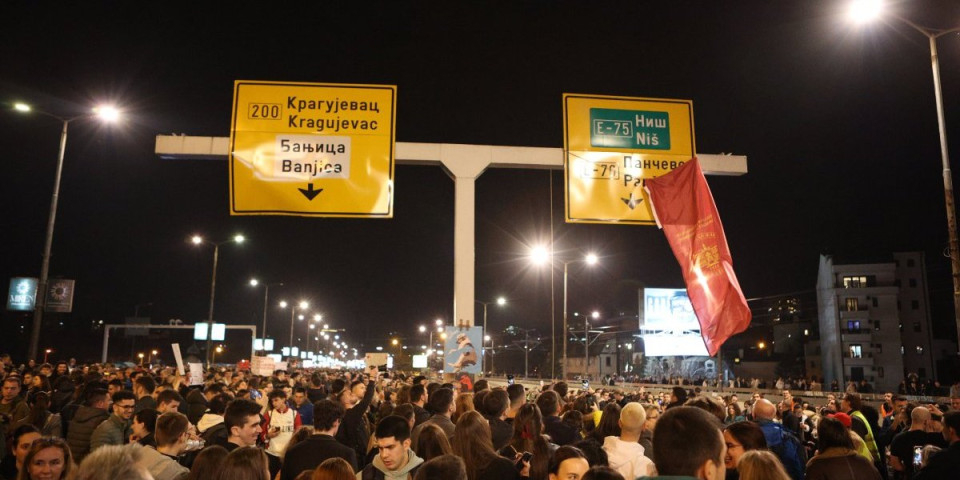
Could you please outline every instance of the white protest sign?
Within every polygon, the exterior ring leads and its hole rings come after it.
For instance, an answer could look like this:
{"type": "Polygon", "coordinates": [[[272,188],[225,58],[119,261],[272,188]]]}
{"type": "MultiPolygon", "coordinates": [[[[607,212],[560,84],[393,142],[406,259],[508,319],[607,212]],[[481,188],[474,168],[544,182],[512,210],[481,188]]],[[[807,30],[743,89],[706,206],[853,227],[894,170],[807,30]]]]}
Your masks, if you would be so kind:
{"type": "Polygon", "coordinates": [[[180,376],[185,376],[185,371],[180,349],[179,344],[174,342],[172,345],[173,352],[177,366],[177,371],[180,376]]]}
{"type": "Polygon", "coordinates": [[[266,356],[254,356],[251,360],[251,371],[254,375],[263,376],[271,376],[275,369],[275,362],[274,358],[266,356]]]}
{"type": "Polygon", "coordinates": [[[203,376],[203,367],[202,363],[189,363],[190,370],[189,375],[189,386],[197,385],[201,385],[204,383],[203,376]]]}

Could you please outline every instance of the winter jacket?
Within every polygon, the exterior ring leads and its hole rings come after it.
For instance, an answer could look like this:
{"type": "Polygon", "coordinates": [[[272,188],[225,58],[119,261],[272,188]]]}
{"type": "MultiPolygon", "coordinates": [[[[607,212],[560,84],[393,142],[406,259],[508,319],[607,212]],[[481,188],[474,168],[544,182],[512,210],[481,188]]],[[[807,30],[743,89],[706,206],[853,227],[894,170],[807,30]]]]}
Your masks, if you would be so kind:
{"type": "Polygon", "coordinates": [[[202,434],[215,425],[223,423],[224,419],[223,415],[218,415],[210,413],[205,413],[196,425],[198,432],[202,434]]]}
{"type": "Polygon", "coordinates": [[[634,479],[651,473],[653,461],[644,456],[644,447],[637,442],[627,442],[622,440],[616,436],[608,436],[604,438],[603,449],[607,453],[609,467],[616,470],[627,479],[634,479]]]}
{"type": "Polygon", "coordinates": [[[66,439],[75,460],[78,464],[90,451],[91,441],[92,434],[99,424],[106,420],[111,415],[105,410],[87,406],[82,404],[77,410],[69,424],[69,429],[66,439]]]}
{"type": "Polygon", "coordinates": [[[189,474],[189,469],[180,465],[174,458],[161,453],[152,447],[143,447],[141,450],[141,456],[138,464],[147,469],[155,480],[181,480],[186,478],[189,474]]]}
{"type": "Polygon", "coordinates": [[[357,480],[407,480],[412,479],[424,460],[416,455],[414,451],[408,449],[408,463],[395,471],[388,471],[379,455],[375,457],[372,463],[368,465],[355,475],[357,480]]]}
{"type": "Polygon", "coordinates": [[[835,479],[852,480],[880,480],[881,476],[870,460],[864,458],[855,451],[843,448],[830,448],[813,457],[808,463],[806,469],[806,480],[831,480],[835,479]]]}
{"type": "Polygon", "coordinates": [[[109,445],[123,445],[127,437],[125,433],[131,423],[114,414],[109,416],[107,420],[100,423],[93,432],[90,439],[90,452],[102,446],[109,445]]]}

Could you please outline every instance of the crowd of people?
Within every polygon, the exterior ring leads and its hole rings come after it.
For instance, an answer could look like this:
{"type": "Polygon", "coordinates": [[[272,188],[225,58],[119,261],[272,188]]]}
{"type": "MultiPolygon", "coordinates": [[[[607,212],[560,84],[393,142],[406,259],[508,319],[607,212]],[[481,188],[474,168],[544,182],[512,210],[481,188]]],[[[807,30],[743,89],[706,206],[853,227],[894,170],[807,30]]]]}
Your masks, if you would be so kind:
{"type": "Polygon", "coordinates": [[[856,391],[827,396],[819,406],[782,390],[782,400],[772,402],[758,392],[745,399],[679,386],[664,390],[576,389],[561,381],[529,389],[520,384],[494,386],[481,378],[468,390],[464,384],[370,368],[363,371],[278,370],[269,375],[253,375],[248,371],[218,368],[204,374],[202,385],[188,385],[175,369],[68,364],[14,365],[8,356],[0,355],[0,434],[5,441],[0,451],[0,478],[22,480],[181,480],[185,479],[248,480],[358,479],[431,480],[566,480],[662,478],[797,480],[804,479],[955,479],[960,471],[960,395],[948,405],[913,404],[892,392],[878,409],[865,404],[856,391]]]}

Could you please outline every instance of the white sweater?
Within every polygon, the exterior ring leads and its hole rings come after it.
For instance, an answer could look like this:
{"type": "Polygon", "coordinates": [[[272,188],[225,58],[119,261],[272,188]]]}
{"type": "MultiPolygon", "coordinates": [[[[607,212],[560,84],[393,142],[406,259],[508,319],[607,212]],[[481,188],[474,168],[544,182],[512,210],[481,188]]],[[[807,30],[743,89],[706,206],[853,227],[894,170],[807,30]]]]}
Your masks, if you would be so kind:
{"type": "Polygon", "coordinates": [[[609,466],[617,471],[627,479],[633,479],[654,474],[653,464],[652,460],[644,456],[644,448],[638,442],[626,442],[615,436],[607,436],[604,440],[603,449],[607,453],[609,466]]]}

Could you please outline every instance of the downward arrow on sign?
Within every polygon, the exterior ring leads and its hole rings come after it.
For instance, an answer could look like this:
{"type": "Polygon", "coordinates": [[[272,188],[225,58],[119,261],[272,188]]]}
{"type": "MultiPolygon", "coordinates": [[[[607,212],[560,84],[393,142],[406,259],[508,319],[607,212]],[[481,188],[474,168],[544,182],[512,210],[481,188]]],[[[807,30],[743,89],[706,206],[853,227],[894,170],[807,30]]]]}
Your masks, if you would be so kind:
{"type": "Polygon", "coordinates": [[[324,190],[322,189],[314,189],[314,183],[309,183],[307,189],[299,188],[298,189],[310,202],[319,194],[324,190]]]}

